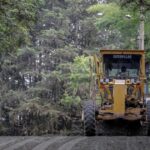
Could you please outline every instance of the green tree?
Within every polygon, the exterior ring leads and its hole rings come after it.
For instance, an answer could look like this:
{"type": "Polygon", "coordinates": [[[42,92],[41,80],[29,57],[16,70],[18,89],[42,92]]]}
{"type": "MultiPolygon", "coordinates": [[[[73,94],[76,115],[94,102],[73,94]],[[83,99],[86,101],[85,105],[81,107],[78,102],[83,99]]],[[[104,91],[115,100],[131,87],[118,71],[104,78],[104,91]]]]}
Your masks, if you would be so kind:
{"type": "Polygon", "coordinates": [[[7,0],[1,0],[0,3],[0,46],[0,53],[2,52],[6,53],[15,51],[22,46],[26,45],[26,44],[30,45],[31,41],[30,33],[36,19],[36,16],[38,8],[41,2],[40,0],[37,1],[33,0],[26,0],[28,1],[21,0],[19,1],[15,0],[11,0],[5,1],[7,0]]]}
{"type": "MultiPolygon", "coordinates": [[[[121,2],[119,6],[119,1],[118,3],[112,2],[114,3],[101,4],[97,4],[92,6],[88,8],[88,12],[98,16],[96,16],[95,24],[99,29],[99,30],[104,33],[104,40],[106,43],[104,47],[114,48],[129,49],[133,49],[137,48],[138,37],[139,33],[138,34],[139,25],[140,19],[139,21],[140,12],[136,10],[134,11],[128,7],[121,7],[121,2]]],[[[146,34],[149,32],[148,25],[149,20],[147,16],[149,16],[149,12],[148,11],[145,15],[145,28],[146,34]]],[[[147,50],[148,47],[149,41],[149,36],[146,35],[145,46],[147,50]]]]}

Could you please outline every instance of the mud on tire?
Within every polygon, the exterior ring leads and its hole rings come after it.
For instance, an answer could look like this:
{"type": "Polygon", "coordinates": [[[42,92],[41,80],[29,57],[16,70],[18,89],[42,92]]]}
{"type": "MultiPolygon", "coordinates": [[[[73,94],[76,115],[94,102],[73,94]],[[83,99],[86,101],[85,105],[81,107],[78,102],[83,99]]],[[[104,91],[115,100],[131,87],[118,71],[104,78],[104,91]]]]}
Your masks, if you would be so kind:
{"type": "Polygon", "coordinates": [[[95,112],[96,114],[95,108],[96,110],[95,102],[91,100],[85,102],[83,110],[84,114],[84,132],[86,136],[95,136],[96,132],[96,125],[95,112]]]}

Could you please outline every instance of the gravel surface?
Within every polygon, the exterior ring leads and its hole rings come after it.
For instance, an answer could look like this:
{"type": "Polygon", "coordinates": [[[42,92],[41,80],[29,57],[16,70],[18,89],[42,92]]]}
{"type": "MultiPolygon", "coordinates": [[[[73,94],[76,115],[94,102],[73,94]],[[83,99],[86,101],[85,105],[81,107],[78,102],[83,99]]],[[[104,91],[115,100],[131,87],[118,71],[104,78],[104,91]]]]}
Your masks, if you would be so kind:
{"type": "Polygon", "coordinates": [[[31,137],[5,137],[1,136],[0,139],[0,150],[150,150],[150,137],[142,136],[131,136],[133,137],[125,136],[115,136],[111,137],[107,136],[86,137],[82,136],[59,136],[31,137]]]}

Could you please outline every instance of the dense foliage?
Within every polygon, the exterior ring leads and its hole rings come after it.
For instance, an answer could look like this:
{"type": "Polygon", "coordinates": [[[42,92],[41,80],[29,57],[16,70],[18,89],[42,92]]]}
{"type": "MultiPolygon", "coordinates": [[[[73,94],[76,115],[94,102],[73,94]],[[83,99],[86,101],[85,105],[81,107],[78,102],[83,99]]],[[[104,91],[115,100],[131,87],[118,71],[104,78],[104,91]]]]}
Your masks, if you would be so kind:
{"type": "MultiPolygon", "coordinates": [[[[138,6],[128,3],[131,1],[120,1],[74,0],[0,0],[0,86],[0,134],[31,135],[37,135],[49,133],[57,133],[71,128],[71,118],[80,115],[81,102],[89,98],[89,81],[89,55],[94,52],[102,48],[121,49],[133,49],[137,48],[137,42],[139,19],[139,13],[138,6]],[[124,4],[132,6],[135,6],[130,8],[122,7],[124,4]]],[[[147,6],[149,5],[148,1],[145,1],[145,45],[147,52],[147,57],[150,61],[149,45],[150,41],[150,29],[149,25],[150,13],[147,6]]]]}

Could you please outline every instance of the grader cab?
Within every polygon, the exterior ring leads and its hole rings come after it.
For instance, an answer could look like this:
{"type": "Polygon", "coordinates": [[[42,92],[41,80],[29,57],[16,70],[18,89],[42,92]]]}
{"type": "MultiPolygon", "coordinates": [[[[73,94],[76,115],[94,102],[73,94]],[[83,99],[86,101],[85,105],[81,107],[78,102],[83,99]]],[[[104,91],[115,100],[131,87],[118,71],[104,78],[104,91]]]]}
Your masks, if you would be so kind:
{"type": "MultiPolygon", "coordinates": [[[[144,50],[100,50],[100,53],[98,55],[94,55],[91,64],[91,76],[92,82],[94,86],[92,86],[91,99],[88,101],[86,101],[83,110],[84,130],[86,135],[89,136],[96,135],[97,128],[102,128],[104,127],[97,125],[106,123],[109,124],[114,121],[118,123],[122,121],[124,125],[131,123],[134,123],[133,129],[139,127],[138,131],[144,129],[146,135],[149,133],[150,123],[150,102],[148,98],[147,99],[144,90],[146,81],[145,68],[145,54],[144,50]],[[100,104],[97,104],[96,97],[98,94],[100,98],[100,104]]],[[[126,126],[126,128],[130,129],[130,126],[126,126]]]]}

